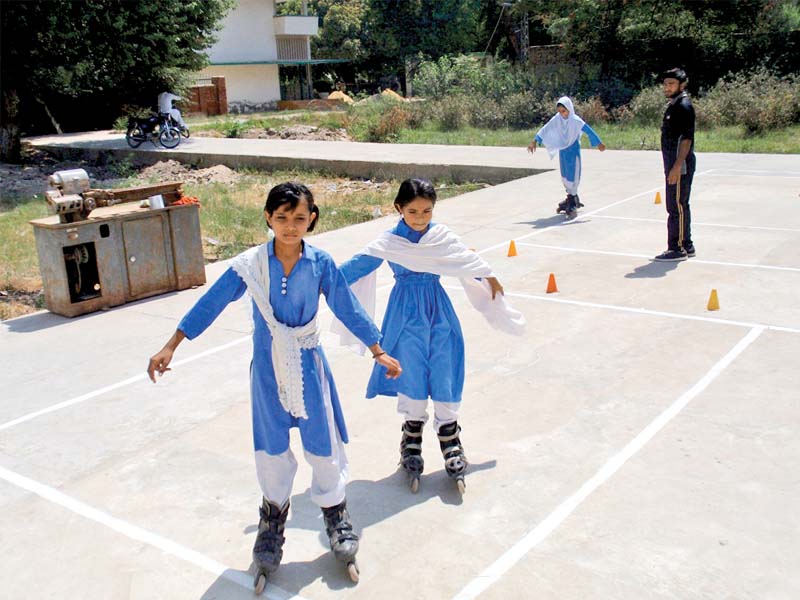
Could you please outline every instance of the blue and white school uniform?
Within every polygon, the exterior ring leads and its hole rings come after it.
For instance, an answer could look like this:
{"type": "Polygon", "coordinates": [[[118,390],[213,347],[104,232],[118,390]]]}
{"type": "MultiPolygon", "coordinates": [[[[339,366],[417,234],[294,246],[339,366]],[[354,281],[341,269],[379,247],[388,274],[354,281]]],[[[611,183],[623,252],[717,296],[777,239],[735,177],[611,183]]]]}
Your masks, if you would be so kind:
{"type": "Polygon", "coordinates": [[[564,119],[559,113],[555,114],[545,126],[541,128],[535,137],[536,142],[546,147],[551,158],[558,152],[562,181],[568,194],[577,195],[581,176],[580,138],[585,132],[593,148],[603,142],[593,129],[580,118],[574,111],[573,103],[569,97],[560,97],[558,102],[566,107],[569,112],[568,118],[564,119]]]}
{"type": "Polygon", "coordinates": [[[374,272],[386,259],[394,275],[395,284],[390,294],[381,330],[383,334],[382,347],[402,364],[403,374],[397,379],[385,379],[385,368],[376,364],[367,386],[367,398],[383,395],[398,397],[398,410],[408,420],[427,420],[427,399],[433,400],[435,428],[456,420],[463,392],[465,364],[464,340],[459,320],[448,295],[440,283],[440,275],[456,276],[461,280],[470,301],[497,327],[519,335],[524,327],[524,317],[509,307],[501,296],[492,302],[488,282],[475,280],[493,276],[490,267],[480,256],[466,248],[458,238],[444,226],[431,224],[425,232],[416,232],[401,219],[396,226],[340,267],[347,281],[352,284],[370,277],[374,280],[374,272]]]}
{"type": "Polygon", "coordinates": [[[255,265],[269,263],[264,273],[269,287],[268,302],[276,322],[297,329],[305,327],[317,318],[320,292],[324,295],[333,313],[364,345],[369,346],[379,342],[382,335],[351,292],[343,275],[327,253],[304,243],[300,259],[287,277],[281,263],[274,255],[274,241],[234,258],[232,265],[210,288],[187,314],[177,327],[190,339],[197,337],[210,325],[228,304],[240,298],[247,289],[253,297],[254,325],[251,370],[252,423],[257,475],[264,497],[281,507],[289,498],[297,464],[289,446],[289,429],[298,426],[306,459],[313,468],[311,498],[322,507],[335,506],[344,499],[344,489],[348,474],[343,445],[348,439],[344,418],[332,374],[324,353],[314,335],[304,337],[313,341],[295,350],[298,359],[295,364],[287,364],[286,356],[273,355],[275,340],[255,298],[266,298],[257,281],[242,276],[241,258],[248,254],[255,265]],[[300,388],[294,388],[300,399],[299,412],[288,408],[279,388],[274,361],[281,361],[291,372],[289,378],[300,378],[300,388]]]}

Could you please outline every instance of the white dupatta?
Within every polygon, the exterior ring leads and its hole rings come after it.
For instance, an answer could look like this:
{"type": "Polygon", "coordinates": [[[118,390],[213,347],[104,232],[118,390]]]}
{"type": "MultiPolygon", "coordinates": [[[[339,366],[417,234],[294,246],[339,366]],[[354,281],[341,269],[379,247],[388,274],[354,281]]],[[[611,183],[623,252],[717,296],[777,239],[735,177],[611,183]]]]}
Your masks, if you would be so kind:
{"type": "Polygon", "coordinates": [[[558,151],[570,147],[581,136],[583,127],[585,123],[583,119],[576,114],[571,100],[568,96],[564,96],[558,99],[557,103],[563,105],[569,112],[568,118],[564,119],[558,112],[539,130],[537,134],[542,140],[548,152],[551,160],[558,151]]]}
{"type": "Polygon", "coordinates": [[[272,336],[272,362],[278,388],[280,401],[284,409],[295,417],[308,419],[304,399],[304,386],[301,356],[301,349],[310,349],[319,346],[319,331],[317,317],[305,325],[297,327],[291,327],[277,321],[274,315],[269,298],[270,282],[268,244],[263,244],[245,251],[231,260],[231,266],[246,284],[248,292],[253,299],[272,336]]]}
{"type": "MultiPolygon", "coordinates": [[[[438,224],[431,227],[416,244],[400,236],[385,231],[360,252],[392,262],[416,272],[424,272],[458,278],[472,306],[478,310],[495,329],[514,335],[523,335],[525,327],[525,317],[513,308],[500,293],[492,300],[491,288],[485,278],[494,276],[488,263],[475,252],[467,248],[456,234],[443,225],[438,224]]],[[[351,289],[371,318],[374,318],[377,274],[373,272],[351,284],[351,289]]],[[[355,346],[363,353],[365,347],[335,318],[330,329],[338,334],[342,345],[355,346]]]]}

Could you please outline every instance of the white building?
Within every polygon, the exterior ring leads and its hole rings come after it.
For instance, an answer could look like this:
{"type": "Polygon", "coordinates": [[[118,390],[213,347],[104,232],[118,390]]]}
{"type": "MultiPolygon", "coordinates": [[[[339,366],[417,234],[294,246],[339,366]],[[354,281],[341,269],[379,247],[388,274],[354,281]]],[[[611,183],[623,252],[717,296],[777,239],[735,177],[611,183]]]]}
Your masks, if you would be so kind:
{"type": "Polygon", "coordinates": [[[302,15],[275,16],[276,5],[286,0],[238,0],[237,6],[225,17],[218,35],[218,42],[208,51],[211,65],[199,73],[199,78],[225,77],[228,105],[232,112],[273,108],[278,100],[297,100],[311,98],[311,65],[328,61],[311,59],[310,38],[318,33],[318,16],[308,16],[305,0],[302,15]]]}

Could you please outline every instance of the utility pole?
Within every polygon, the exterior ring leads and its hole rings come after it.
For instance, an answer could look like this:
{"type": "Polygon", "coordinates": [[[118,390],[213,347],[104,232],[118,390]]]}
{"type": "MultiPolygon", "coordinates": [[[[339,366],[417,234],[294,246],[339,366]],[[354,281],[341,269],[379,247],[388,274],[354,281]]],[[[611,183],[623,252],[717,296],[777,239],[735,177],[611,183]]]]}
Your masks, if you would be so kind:
{"type": "Polygon", "coordinates": [[[519,61],[523,64],[527,64],[530,44],[529,33],[529,29],[528,12],[524,10],[521,14],[520,31],[520,42],[519,61]]]}

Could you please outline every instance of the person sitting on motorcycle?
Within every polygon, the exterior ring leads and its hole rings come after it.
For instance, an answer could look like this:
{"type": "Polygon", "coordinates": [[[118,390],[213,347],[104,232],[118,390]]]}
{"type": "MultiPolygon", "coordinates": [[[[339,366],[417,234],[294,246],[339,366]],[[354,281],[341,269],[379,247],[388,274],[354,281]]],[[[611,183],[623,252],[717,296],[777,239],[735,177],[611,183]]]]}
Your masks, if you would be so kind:
{"type": "Polygon", "coordinates": [[[177,124],[181,131],[187,130],[187,126],[182,117],[181,113],[178,109],[173,107],[173,101],[181,100],[181,97],[165,91],[158,96],[159,113],[169,115],[177,124]]]}

